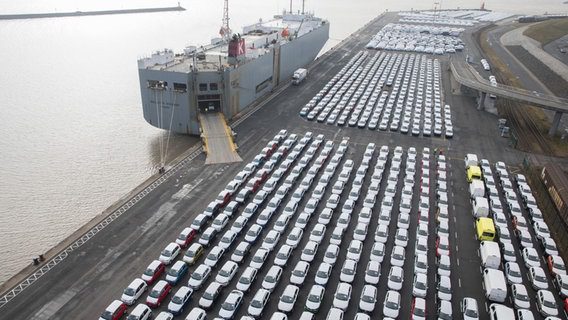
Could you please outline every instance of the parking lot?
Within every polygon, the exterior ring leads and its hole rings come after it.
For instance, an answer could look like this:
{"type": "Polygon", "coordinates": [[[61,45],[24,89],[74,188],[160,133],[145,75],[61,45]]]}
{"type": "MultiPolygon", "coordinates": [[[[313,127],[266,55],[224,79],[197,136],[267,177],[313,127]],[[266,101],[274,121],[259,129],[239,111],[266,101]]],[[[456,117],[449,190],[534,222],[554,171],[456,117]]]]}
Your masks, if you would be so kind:
{"type": "Polygon", "coordinates": [[[330,125],[357,127],[361,129],[376,130],[378,134],[385,131],[390,131],[415,136],[453,138],[453,126],[450,105],[444,103],[441,79],[440,62],[425,55],[378,53],[367,51],[360,51],[300,110],[300,115],[311,121],[321,122],[330,125]]]}
{"type": "MultiPolygon", "coordinates": [[[[332,308],[341,307],[346,319],[352,319],[361,309],[362,292],[367,285],[377,288],[373,301],[366,313],[373,318],[380,318],[392,311],[382,309],[387,292],[400,292],[400,308],[398,318],[408,318],[413,311],[414,299],[423,300],[428,316],[436,315],[441,304],[449,317],[461,317],[461,302],[464,297],[476,299],[481,320],[488,317],[489,302],[485,297],[479,248],[465,174],[463,159],[448,159],[434,150],[351,143],[348,137],[332,141],[310,133],[288,133],[283,130],[236,176],[240,186],[235,188],[235,179],[227,185],[232,199],[243,189],[255,189],[254,195],[240,203],[237,210],[233,211],[234,204],[221,189],[218,201],[232,210],[219,209],[201,229],[218,226],[215,219],[231,211],[229,220],[221,225],[218,235],[208,241],[204,253],[172,290],[172,294],[185,284],[195,270],[214,263],[209,276],[197,286],[190,280],[194,290],[182,316],[199,306],[204,290],[213,282],[220,281],[219,271],[228,261],[235,260],[234,249],[241,243],[250,243],[250,248],[207,312],[208,316],[228,316],[222,309],[229,294],[243,284],[240,279],[246,269],[255,268],[256,276],[243,292],[242,302],[233,315],[237,319],[248,314],[262,314],[266,317],[280,310],[288,310],[279,300],[290,283],[300,289],[287,315],[292,319],[301,318],[312,288],[322,284],[325,291],[317,315],[324,316],[332,308]],[[255,294],[262,289],[270,291],[270,300],[259,310],[250,307],[255,294]],[[350,283],[350,302],[343,306],[334,294],[341,283],[350,283]],[[228,245],[221,237],[230,229],[243,229],[228,245]],[[303,261],[309,264],[308,272],[292,280],[293,272],[303,261]],[[368,267],[371,260],[381,265],[377,283],[368,267]],[[276,282],[264,281],[270,269],[280,270],[281,274],[276,282]],[[211,260],[209,254],[221,246],[228,247],[220,258],[211,260]],[[234,221],[240,216],[246,216],[248,222],[235,228],[234,221]],[[392,278],[390,273],[400,266],[403,279],[392,278]],[[254,258],[264,247],[270,252],[260,260],[254,258]],[[248,236],[248,229],[262,230],[253,239],[248,236]],[[267,241],[269,234],[278,234],[277,241],[267,241]],[[329,269],[332,273],[322,278],[320,271],[329,269]],[[308,253],[309,244],[316,244],[315,251],[308,253]],[[426,266],[420,264],[417,255],[425,258],[426,266]],[[290,237],[302,229],[299,239],[290,237]],[[252,213],[245,209],[255,207],[252,203],[259,205],[252,213]],[[336,236],[338,226],[345,231],[336,236]],[[256,183],[259,178],[266,182],[256,183]]],[[[481,164],[488,187],[487,195],[492,195],[492,211],[495,216],[501,207],[495,202],[512,203],[513,177],[502,162],[494,166],[482,159],[481,164]],[[499,184],[492,179],[493,171],[498,172],[499,184]]],[[[495,217],[495,224],[502,226],[498,234],[499,242],[510,242],[514,248],[514,259],[520,267],[522,283],[526,287],[534,317],[539,318],[535,301],[536,291],[532,288],[511,221],[513,214],[504,223],[495,217]],[[505,228],[510,235],[507,241],[505,228]]],[[[533,246],[540,256],[545,257],[530,228],[526,228],[532,237],[533,246]]],[[[557,296],[544,261],[541,266],[547,275],[549,290],[557,296]]],[[[504,305],[515,307],[510,292],[504,305]]],[[[504,271],[505,261],[514,262],[509,255],[498,267],[504,271]]],[[[167,310],[168,296],[157,310],[167,310]]],[[[556,299],[557,309],[561,310],[560,300],[556,299]]],[[[530,221],[527,212],[523,210],[526,221],[530,221]]],[[[197,235],[193,242],[203,242],[197,235]]],[[[529,192],[523,184],[524,195],[529,192]]],[[[502,205],[502,213],[509,207],[502,205]]]]}

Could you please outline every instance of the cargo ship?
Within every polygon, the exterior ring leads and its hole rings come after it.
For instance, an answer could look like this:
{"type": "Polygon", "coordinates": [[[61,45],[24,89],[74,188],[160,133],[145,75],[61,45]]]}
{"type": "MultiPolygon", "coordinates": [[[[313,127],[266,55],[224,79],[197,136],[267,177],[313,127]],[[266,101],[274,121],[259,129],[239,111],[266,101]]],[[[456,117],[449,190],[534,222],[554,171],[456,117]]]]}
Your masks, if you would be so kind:
{"type": "Polygon", "coordinates": [[[182,134],[200,135],[200,114],[213,113],[220,113],[224,119],[229,120],[267,94],[282,82],[289,80],[297,69],[304,67],[315,59],[329,38],[329,22],[312,14],[301,11],[294,13],[290,10],[265,21],[261,19],[256,23],[243,27],[242,33],[233,33],[228,26],[228,17],[224,17],[224,24],[220,32],[221,37],[212,39],[209,45],[184,47],[183,52],[175,53],[169,49],[154,52],[152,55],[138,60],[139,76],[144,119],[152,126],[182,134]]]}

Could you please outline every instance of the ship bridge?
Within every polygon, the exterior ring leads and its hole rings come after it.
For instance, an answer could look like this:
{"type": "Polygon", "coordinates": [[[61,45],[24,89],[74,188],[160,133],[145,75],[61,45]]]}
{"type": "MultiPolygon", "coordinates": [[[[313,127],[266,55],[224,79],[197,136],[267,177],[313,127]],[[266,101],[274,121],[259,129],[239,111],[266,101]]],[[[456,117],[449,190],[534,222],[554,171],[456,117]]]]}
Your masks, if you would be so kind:
{"type": "Polygon", "coordinates": [[[201,128],[201,135],[204,150],[207,156],[205,163],[210,164],[229,163],[243,161],[237,152],[237,147],[233,139],[233,133],[230,127],[228,126],[225,118],[221,112],[211,111],[199,112],[199,120],[201,128]]]}

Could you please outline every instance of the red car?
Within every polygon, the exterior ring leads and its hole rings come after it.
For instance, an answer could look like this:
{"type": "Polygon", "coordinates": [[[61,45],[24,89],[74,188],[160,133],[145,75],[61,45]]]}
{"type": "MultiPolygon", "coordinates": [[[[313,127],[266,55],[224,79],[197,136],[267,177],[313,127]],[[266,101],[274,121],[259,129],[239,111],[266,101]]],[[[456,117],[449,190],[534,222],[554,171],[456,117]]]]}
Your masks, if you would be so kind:
{"type": "Polygon", "coordinates": [[[197,232],[194,229],[187,227],[179,234],[175,242],[181,246],[182,248],[186,248],[193,240],[194,239],[197,232]]]}
{"type": "Polygon", "coordinates": [[[127,306],[126,304],[121,301],[117,300],[114,300],[105,310],[101,315],[99,319],[100,320],[116,320],[120,319],[126,314],[127,306]]]}
{"type": "Polygon", "coordinates": [[[568,313],[568,298],[565,298],[563,301],[564,307],[564,311],[568,313]]]}
{"type": "Polygon", "coordinates": [[[251,193],[254,193],[259,189],[262,182],[260,179],[256,178],[253,178],[247,183],[246,188],[247,188],[253,192],[251,193]]]}
{"type": "Polygon", "coordinates": [[[170,292],[172,288],[168,282],[164,280],[159,280],[156,284],[152,289],[148,295],[146,302],[147,305],[152,308],[156,308],[160,306],[162,301],[165,299],[170,292]]]}
{"type": "Polygon", "coordinates": [[[154,260],[146,269],[141,278],[149,285],[150,285],[156,281],[165,270],[165,266],[162,262],[158,260],[154,260]]]}

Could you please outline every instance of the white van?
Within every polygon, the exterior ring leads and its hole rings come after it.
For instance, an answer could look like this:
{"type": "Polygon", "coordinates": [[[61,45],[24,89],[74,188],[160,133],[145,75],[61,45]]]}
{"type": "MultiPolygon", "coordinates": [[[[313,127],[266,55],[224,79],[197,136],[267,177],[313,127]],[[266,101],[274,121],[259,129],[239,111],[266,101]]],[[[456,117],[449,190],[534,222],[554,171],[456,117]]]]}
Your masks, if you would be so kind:
{"type": "Polygon", "coordinates": [[[507,284],[503,272],[495,269],[485,268],[483,271],[483,282],[485,291],[485,295],[488,300],[495,302],[504,302],[506,299],[508,291],[507,290],[507,284]]]}
{"type": "Polygon", "coordinates": [[[501,262],[501,256],[500,249],[498,243],[491,241],[481,241],[479,250],[482,263],[483,268],[499,269],[501,262]]]}
{"type": "Polygon", "coordinates": [[[483,197],[485,194],[485,185],[483,181],[481,180],[473,179],[469,186],[470,196],[473,200],[474,199],[478,197],[483,197]]]}
{"type": "Polygon", "coordinates": [[[467,154],[464,160],[465,164],[465,169],[469,168],[471,166],[478,166],[479,164],[478,158],[477,155],[473,154],[467,154]]]}
{"type": "Polygon", "coordinates": [[[489,310],[490,316],[490,320],[506,320],[515,319],[515,313],[513,309],[503,305],[495,303],[494,303],[490,305],[489,310]]]}
{"type": "Polygon", "coordinates": [[[473,213],[472,211],[472,213],[475,218],[486,217],[488,217],[489,213],[489,205],[488,200],[484,197],[477,197],[472,200],[473,213]]]}

